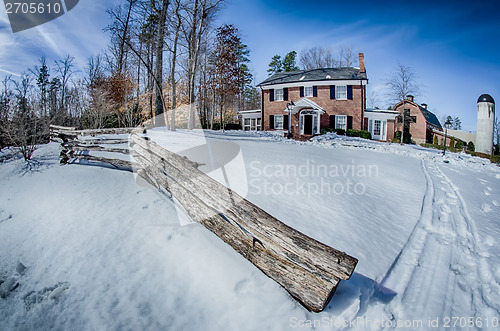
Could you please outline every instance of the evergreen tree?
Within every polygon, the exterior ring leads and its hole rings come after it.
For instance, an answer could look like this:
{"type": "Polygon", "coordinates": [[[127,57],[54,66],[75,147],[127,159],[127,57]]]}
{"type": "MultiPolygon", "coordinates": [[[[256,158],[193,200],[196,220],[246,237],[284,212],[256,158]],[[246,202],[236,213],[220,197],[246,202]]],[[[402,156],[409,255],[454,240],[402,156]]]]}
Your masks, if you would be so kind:
{"type": "Polygon", "coordinates": [[[298,68],[300,67],[296,66],[296,59],[297,53],[294,51],[292,51],[285,55],[285,56],[282,62],[282,66],[284,71],[287,72],[298,70],[300,69],[298,68]]]}
{"type": "Polygon", "coordinates": [[[282,72],[283,71],[282,64],[281,56],[277,55],[274,55],[270,63],[269,64],[269,69],[266,71],[270,74],[268,75],[271,75],[282,72]]]}

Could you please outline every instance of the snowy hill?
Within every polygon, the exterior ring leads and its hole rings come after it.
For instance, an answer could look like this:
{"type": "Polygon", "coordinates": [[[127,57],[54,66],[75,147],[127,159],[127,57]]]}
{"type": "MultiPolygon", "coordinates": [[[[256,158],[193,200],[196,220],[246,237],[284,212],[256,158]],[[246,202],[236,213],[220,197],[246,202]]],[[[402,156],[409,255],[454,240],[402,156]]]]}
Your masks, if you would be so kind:
{"type": "MultiPolygon", "coordinates": [[[[308,312],[285,291],[212,233],[198,224],[192,224],[171,199],[128,173],[98,166],[58,165],[59,146],[53,142],[37,150],[31,170],[19,158],[0,163],[0,295],[0,330],[60,329],[103,330],[285,330],[297,328],[316,329],[389,329],[396,326],[418,329],[437,329],[467,327],[497,330],[500,313],[500,168],[482,159],[453,153],[447,155],[445,164],[439,151],[418,147],[380,143],[330,134],[318,137],[312,142],[289,141],[270,133],[179,131],[175,133],[154,129],[149,136],[171,150],[178,151],[208,139],[234,142],[240,147],[242,160],[229,179],[239,193],[290,226],[326,244],[358,258],[359,263],[351,280],[341,282],[327,310],[318,314],[308,312]]],[[[213,177],[222,182],[221,174],[211,173],[213,177]]]]}

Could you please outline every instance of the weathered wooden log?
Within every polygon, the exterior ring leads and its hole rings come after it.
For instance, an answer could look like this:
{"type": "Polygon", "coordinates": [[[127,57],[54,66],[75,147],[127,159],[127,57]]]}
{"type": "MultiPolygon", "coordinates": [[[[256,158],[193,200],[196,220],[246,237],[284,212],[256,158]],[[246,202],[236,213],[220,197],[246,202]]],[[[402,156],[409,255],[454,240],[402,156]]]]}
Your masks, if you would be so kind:
{"type": "Polygon", "coordinates": [[[350,278],[357,263],[357,259],[321,243],[284,224],[266,212],[200,171],[184,158],[136,135],[132,135],[132,146],[136,160],[159,185],[168,189],[183,206],[192,218],[209,229],[255,265],[267,275],[276,281],[308,309],[318,312],[323,310],[330,300],[340,280],[350,278]]]}
{"type": "MultiPolygon", "coordinates": [[[[184,158],[176,154],[166,151],[172,154],[166,158],[158,157],[155,153],[147,155],[147,150],[144,145],[140,146],[132,145],[133,150],[140,153],[149,160],[155,163],[159,168],[164,170],[169,176],[178,180],[182,183],[195,194],[199,194],[213,206],[221,211],[225,210],[234,211],[238,214],[243,214],[254,219],[262,215],[263,210],[253,210],[256,206],[223,185],[190,166],[190,163],[186,163],[184,158]]],[[[346,279],[351,276],[352,271],[349,264],[340,264],[340,266],[336,266],[332,272],[337,273],[336,276],[342,279],[346,279]]],[[[342,256],[345,254],[336,250],[336,255],[342,256]]],[[[154,143],[147,144],[154,149],[160,146],[153,146],[154,143]]],[[[275,227],[272,226],[266,230],[273,232],[275,227]]],[[[281,244],[286,246],[290,243],[282,242],[281,244]]],[[[247,225],[252,228],[254,224],[251,223],[247,225]]],[[[259,226],[266,226],[266,224],[259,224],[259,226]]]]}
{"type": "Polygon", "coordinates": [[[55,125],[51,124],[50,126],[49,124],[49,129],[54,130],[75,130],[78,128],[74,127],[68,127],[55,125]]]}
{"type": "Polygon", "coordinates": [[[113,135],[123,134],[140,133],[144,133],[146,129],[138,128],[109,128],[107,129],[97,129],[75,130],[53,130],[55,134],[60,134],[68,136],[92,136],[108,134],[113,135]]]}
{"type": "Polygon", "coordinates": [[[102,152],[119,153],[127,155],[131,153],[129,149],[117,148],[111,148],[94,145],[89,145],[85,146],[68,143],[62,143],[61,145],[61,149],[76,152],[74,151],[84,152],[97,151],[102,152]]]}
{"type": "Polygon", "coordinates": [[[84,160],[100,162],[109,164],[113,166],[118,169],[122,168],[125,170],[133,172],[135,168],[136,169],[140,168],[140,166],[136,163],[131,161],[116,159],[112,159],[103,157],[99,157],[91,155],[85,154],[73,154],[67,159],[84,159],[84,160]]]}
{"type": "Polygon", "coordinates": [[[91,146],[97,145],[101,145],[122,144],[127,144],[129,143],[129,139],[118,139],[112,138],[108,139],[104,138],[82,139],[74,138],[76,137],[71,137],[71,139],[65,144],[70,145],[91,146]]]}

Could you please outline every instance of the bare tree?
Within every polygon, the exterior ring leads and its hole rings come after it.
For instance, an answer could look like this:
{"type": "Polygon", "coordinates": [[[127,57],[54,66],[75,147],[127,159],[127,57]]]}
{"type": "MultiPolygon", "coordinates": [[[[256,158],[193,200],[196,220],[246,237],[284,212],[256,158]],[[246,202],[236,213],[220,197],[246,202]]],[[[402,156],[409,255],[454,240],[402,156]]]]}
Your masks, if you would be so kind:
{"type": "Polygon", "coordinates": [[[12,105],[13,93],[10,86],[12,82],[11,76],[6,76],[2,82],[2,90],[0,93],[0,149],[8,145],[8,139],[7,134],[6,136],[12,105]]]}
{"type": "Polygon", "coordinates": [[[400,64],[399,64],[392,74],[389,77],[386,83],[389,98],[396,104],[400,102],[403,102],[402,123],[403,127],[401,137],[401,142],[403,145],[404,139],[404,134],[406,121],[405,114],[405,100],[409,94],[415,96],[419,94],[419,87],[416,81],[416,77],[413,71],[410,67],[400,64]]]}
{"type": "Polygon", "coordinates": [[[182,0],[174,0],[175,4],[174,14],[175,18],[172,25],[172,28],[174,32],[174,38],[172,43],[171,56],[172,54],[171,64],[170,81],[172,90],[171,109],[171,115],[170,128],[172,131],[176,131],[175,117],[176,115],[175,110],[177,106],[177,94],[176,69],[178,50],[179,42],[179,38],[181,30],[182,24],[181,8],[182,0]]]}
{"type": "Polygon", "coordinates": [[[189,100],[190,104],[188,129],[194,129],[194,109],[196,93],[195,89],[196,75],[198,67],[201,42],[202,37],[205,33],[208,26],[208,22],[212,19],[219,9],[221,3],[225,0],[192,0],[191,5],[186,7],[187,17],[187,27],[184,32],[188,50],[188,64],[187,73],[189,84],[189,100]]]}
{"type": "Polygon", "coordinates": [[[63,115],[68,115],[66,112],[66,94],[68,86],[69,80],[73,73],[73,66],[74,57],[67,54],[64,60],[59,60],[55,62],[56,66],[56,71],[59,75],[61,86],[61,90],[60,107],[65,114],[63,115]]]}
{"type": "Polygon", "coordinates": [[[356,62],[356,57],[354,53],[351,48],[342,47],[335,53],[331,48],[319,47],[312,47],[314,48],[305,49],[300,52],[300,65],[302,69],[307,70],[321,68],[344,67],[349,67],[353,66],[356,62]]]}
{"type": "Polygon", "coordinates": [[[115,52],[113,52],[116,57],[116,66],[113,71],[121,73],[126,69],[126,63],[127,47],[126,40],[130,40],[130,35],[132,20],[132,11],[134,6],[137,2],[137,0],[126,0],[126,4],[122,7],[120,4],[117,8],[108,9],[107,12],[113,21],[105,30],[112,32],[112,44],[118,48],[115,52]]]}
{"type": "Polygon", "coordinates": [[[14,82],[16,91],[15,96],[16,100],[15,105],[15,111],[2,128],[3,133],[7,139],[9,145],[15,147],[22,154],[25,161],[31,160],[33,154],[38,147],[44,140],[44,127],[35,112],[31,103],[30,105],[29,95],[32,89],[32,79],[29,75],[23,74],[19,81],[14,82]]]}
{"type": "Polygon", "coordinates": [[[368,97],[368,107],[371,108],[375,109],[379,109],[379,106],[380,102],[378,94],[373,91],[371,91],[368,97]]]}

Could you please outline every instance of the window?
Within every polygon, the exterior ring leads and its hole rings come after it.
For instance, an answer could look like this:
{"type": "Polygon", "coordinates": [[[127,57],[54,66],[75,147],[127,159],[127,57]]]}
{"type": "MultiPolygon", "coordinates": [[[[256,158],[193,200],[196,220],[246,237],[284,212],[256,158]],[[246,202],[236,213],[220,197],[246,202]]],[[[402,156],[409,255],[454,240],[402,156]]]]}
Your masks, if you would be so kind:
{"type": "Polygon", "coordinates": [[[347,100],[347,86],[343,85],[345,86],[336,86],[335,89],[335,99],[346,100],[347,100]]]}
{"type": "Polygon", "coordinates": [[[274,118],[274,129],[283,129],[283,115],[275,115],[274,118]]]}
{"type": "Polygon", "coordinates": [[[335,127],[335,129],[340,129],[347,130],[347,116],[345,115],[338,115],[336,116],[335,117],[336,122],[335,127]]]}
{"type": "Polygon", "coordinates": [[[261,119],[259,118],[246,118],[244,119],[243,130],[246,131],[256,131],[260,130],[261,124],[261,119]]]}
{"type": "Polygon", "coordinates": [[[380,136],[381,132],[381,121],[379,120],[375,120],[374,122],[373,135],[380,136]]]}
{"type": "Polygon", "coordinates": [[[311,86],[307,87],[307,85],[304,89],[304,96],[307,97],[313,97],[313,87],[311,86]]]}
{"type": "Polygon", "coordinates": [[[275,92],[275,101],[282,101],[284,100],[283,95],[283,89],[276,89],[275,92]]]}

